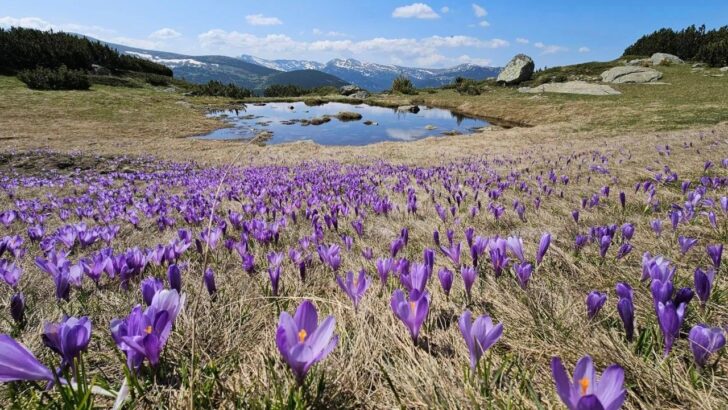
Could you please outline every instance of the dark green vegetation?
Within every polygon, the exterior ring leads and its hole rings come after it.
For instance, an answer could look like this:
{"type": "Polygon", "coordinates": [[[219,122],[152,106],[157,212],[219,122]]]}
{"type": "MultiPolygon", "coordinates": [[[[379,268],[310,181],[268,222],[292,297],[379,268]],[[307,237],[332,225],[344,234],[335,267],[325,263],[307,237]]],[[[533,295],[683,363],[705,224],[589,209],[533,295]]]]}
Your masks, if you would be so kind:
{"type": "Polygon", "coordinates": [[[232,98],[239,99],[248,98],[254,95],[250,90],[231,84],[224,84],[218,81],[212,80],[205,84],[194,85],[192,92],[194,95],[232,98]]]}
{"type": "Polygon", "coordinates": [[[291,84],[285,85],[274,84],[265,88],[262,96],[275,98],[286,97],[318,96],[323,96],[327,95],[338,94],[338,88],[333,86],[326,86],[308,89],[291,84]]]}
{"type": "Polygon", "coordinates": [[[409,78],[403,75],[400,75],[394,79],[392,83],[391,89],[392,93],[399,94],[411,95],[416,93],[416,89],[409,78]]]}
{"type": "Polygon", "coordinates": [[[294,70],[296,71],[285,72],[281,72],[268,78],[267,84],[274,85],[280,84],[297,86],[306,89],[316,88],[326,86],[337,87],[337,88],[348,84],[348,83],[335,76],[315,70],[294,70]]]}
{"type": "Polygon", "coordinates": [[[24,70],[18,73],[18,78],[26,84],[30,89],[47,90],[88,90],[91,84],[85,72],[78,70],[69,70],[64,64],[57,69],[53,69],[42,67],[38,67],[34,69],[24,70]]]}
{"type": "Polygon", "coordinates": [[[15,74],[20,71],[41,67],[55,69],[64,66],[71,70],[92,70],[94,65],[102,66],[110,70],[140,72],[168,76],[172,76],[172,71],[165,66],[132,56],[120,54],[108,46],[99,42],[64,33],[59,33],[20,28],[13,28],[6,30],[0,28],[0,72],[7,74],[15,74]]]}
{"type": "Polygon", "coordinates": [[[693,25],[679,31],[664,28],[642,37],[624,51],[624,55],[635,55],[648,56],[654,53],[660,52],[673,54],[685,60],[700,61],[715,67],[728,65],[728,26],[724,26],[718,29],[706,30],[705,24],[699,27],[693,25]]]}

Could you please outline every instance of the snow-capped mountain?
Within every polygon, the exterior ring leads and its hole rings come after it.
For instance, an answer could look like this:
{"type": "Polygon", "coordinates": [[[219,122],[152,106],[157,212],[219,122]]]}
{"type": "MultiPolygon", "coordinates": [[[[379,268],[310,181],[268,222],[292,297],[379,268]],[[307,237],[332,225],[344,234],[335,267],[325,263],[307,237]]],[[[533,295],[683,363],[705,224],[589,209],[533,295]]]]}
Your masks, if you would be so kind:
{"type": "Polygon", "coordinates": [[[272,69],[280,71],[313,70],[321,70],[325,65],[319,62],[303,60],[288,60],[284,59],[268,60],[249,55],[242,55],[238,58],[246,62],[255,64],[272,69]]]}
{"type": "Polygon", "coordinates": [[[325,64],[312,61],[300,60],[269,60],[247,55],[239,57],[244,61],[265,67],[282,71],[288,71],[304,69],[313,69],[334,75],[348,82],[373,91],[379,91],[389,89],[394,78],[401,74],[409,77],[416,87],[436,87],[451,83],[457,76],[478,80],[497,76],[501,69],[497,67],[487,67],[470,64],[462,64],[451,68],[437,69],[414,68],[399,66],[364,62],[354,59],[334,59],[325,64]]]}

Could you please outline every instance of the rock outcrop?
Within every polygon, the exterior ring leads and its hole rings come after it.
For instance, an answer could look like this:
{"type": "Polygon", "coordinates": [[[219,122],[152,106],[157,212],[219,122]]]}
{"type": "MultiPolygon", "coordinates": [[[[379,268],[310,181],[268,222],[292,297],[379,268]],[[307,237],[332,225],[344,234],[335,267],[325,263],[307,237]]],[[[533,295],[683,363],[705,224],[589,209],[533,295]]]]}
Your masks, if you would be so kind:
{"type": "Polygon", "coordinates": [[[684,63],[682,59],[674,55],[665,53],[655,53],[649,58],[653,66],[664,64],[680,64],[684,63]]]}
{"type": "Polygon", "coordinates": [[[527,87],[519,88],[519,92],[532,94],[549,93],[576,94],[601,96],[604,95],[618,95],[622,93],[607,85],[590,83],[583,81],[568,81],[570,82],[556,83],[549,83],[530,88],[527,87]]]}
{"type": "Polygon", "coordinates": [[[518,84],[531,79],[534,71],[535,65],[531,57],[524,54],[518,54],[510,61],[497,77],[497,82],[508,85],[518,84]]]}
{"type": "Polygon", "coordinates": [[[645,67],[633,66],[622,66],[618,67],[615,67],[606,71],[601,74],[602,81],[608,83],[613,83],[617,84],[624,83],[645,83],[657,81],[662,77],[662,73],[654,69],[645,67]]]}

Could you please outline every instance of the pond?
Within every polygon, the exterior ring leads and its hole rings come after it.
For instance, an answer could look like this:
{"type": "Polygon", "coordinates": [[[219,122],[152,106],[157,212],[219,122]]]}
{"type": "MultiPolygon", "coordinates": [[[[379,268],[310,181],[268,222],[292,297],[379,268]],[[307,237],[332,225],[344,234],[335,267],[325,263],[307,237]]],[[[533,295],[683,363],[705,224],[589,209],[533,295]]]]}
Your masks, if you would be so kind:
{"type": "Polygon", "coordinates": [[[361,104],[357,105],[331,102],[310,107],[303,102],[286,103],[247,104],[243,108],[210,112],[207,116],[218,118],[230,123],[232,127],[219,129],[196,138],[219,140],[254,140],[271,144],[277,144],[303,140],[310,140],[323,145],[364,145],[385,141],[410,141],[432,136],[440,136],[471,133],[490,124],[485,120],[467,117],[447,110],[422,106],[408,106],[397,109],[361,104]]]}

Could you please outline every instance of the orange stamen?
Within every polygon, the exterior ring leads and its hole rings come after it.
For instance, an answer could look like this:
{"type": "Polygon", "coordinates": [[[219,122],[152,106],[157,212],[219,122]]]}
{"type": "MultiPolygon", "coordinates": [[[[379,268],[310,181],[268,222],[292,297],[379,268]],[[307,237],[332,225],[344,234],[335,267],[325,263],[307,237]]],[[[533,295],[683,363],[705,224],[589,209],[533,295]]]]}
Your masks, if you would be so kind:
{"type": "Polygon", "coordinates": [[[415,302],[411,302],[413,301],[409,302],[410,308],[413,314],[415,311],[415,306],[416,308],[415,302]]]}
{"type": "Polygon", "coordinates": [[[152,332],[152,326],[148,326],[145,328],[145,332],[148,334],[151,334],[152,332]]]}
{"type": "Polygon", "coordinates": [[[588,378],[583,378],[579,381],[581,389],[581,394],[582,396],[586,395],[590,382],[588,378]]]}
{"type": "Polygon", "coordinates": [[[307,333],[305,329],[301,329],[298,333],[299,344],[304,342],[306,337],[307,337],[307,333]]]}

